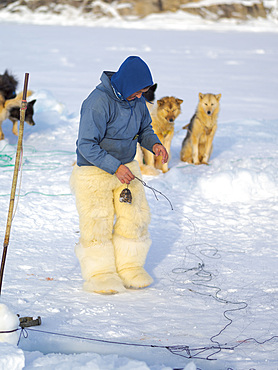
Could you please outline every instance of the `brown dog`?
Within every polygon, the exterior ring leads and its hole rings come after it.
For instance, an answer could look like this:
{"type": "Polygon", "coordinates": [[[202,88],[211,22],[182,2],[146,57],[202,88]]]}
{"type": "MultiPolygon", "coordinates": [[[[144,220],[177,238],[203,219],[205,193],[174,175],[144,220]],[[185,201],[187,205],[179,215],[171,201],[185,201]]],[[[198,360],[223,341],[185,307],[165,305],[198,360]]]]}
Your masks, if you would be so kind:
{"type": "MultiPolygon", "coordinates": [[[[17,124],[18,120],[14,118],[11,114],[11,110],[14,108],[19,108],[21,105],[22,98],[23,94],[23,92],[22,92],[17,95],[16,96],[15,98],[6,100],[3,94],[1,92],[0,95],[0,140],[4,140],[4,134],[2,130],[2,122],[7,119],[9,119],[13,122],[13,126],[12,131],[15,135],[18,135],[18,131],[17,124]]],[[[27,92],[27,96],[30,96],[33,92],[29,90],[27,92]]]]}
{"type": "Polygon", "coordinates": [[[203,164],[208,164],[212,151],[213,146],[212,145],[213,140],[217,127],[217,121],[219,110],[219,101],[221,97],[221,94],[215,95],[210,93],[206,94],[199,93],[199,101],[196,112],[191,119],[189,124],[183,127],[188,130],[185,139],[183,140],[180,155],[180,159],[185,162],[192,163],[196,165],[203,164]]]}
{"type": "MultiPolygon", "coordinates": [[[[152,126],[155,133],[158,137],[167,150],[170,158],[170,149],[172,140],[174,133],[174,126],[175,120],[181,112],[181,107],[180,107],[184,100],[176,98],[172,96],[167,96],[158,100],[153,106],[149,108],[152,120],[152,126]]],[[[162,160],[161,156],[155,158],[154,154],[145,149],[138,144],[137,151],[135,159],[139,162],[142,174],[149,175],[158,175],[161,169],[163,173],[168,172],[168,164],[162,164],[162,160]]]]}

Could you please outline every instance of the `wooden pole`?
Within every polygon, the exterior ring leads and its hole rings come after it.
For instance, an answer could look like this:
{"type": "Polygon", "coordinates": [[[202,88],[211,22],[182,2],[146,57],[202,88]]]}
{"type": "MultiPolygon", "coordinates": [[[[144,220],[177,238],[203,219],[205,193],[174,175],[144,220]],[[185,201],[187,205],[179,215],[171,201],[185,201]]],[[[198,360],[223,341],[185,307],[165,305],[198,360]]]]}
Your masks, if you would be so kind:
{"type": "Polygon", "coordinates": [[[5,237],[3,245],[3,249],[1,265],[0,276],[0,296],[1,294],[2,284],[5,264],[10,235],[11,227],[12,223],[13,213],[15,199],[15,195],[17,183],[19,168],[21,154],[22,148],[23,134],[25,117],[25,113],[27,105],[27,101],[26,101],[28,81],[29,77],[29,73],[25,73],[25,76],[23,93],[20,112],[20,122],[18,139],[16,157],[13,178],[10,199],[7,221],[5,237]]]}

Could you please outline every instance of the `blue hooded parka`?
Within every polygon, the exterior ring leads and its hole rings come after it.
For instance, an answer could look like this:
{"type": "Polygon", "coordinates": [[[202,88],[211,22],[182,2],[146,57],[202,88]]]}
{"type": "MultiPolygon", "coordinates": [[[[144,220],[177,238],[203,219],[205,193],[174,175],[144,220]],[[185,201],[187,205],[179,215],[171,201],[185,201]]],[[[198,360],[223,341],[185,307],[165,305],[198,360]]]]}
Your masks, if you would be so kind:
{"type": "Polygon", "coordinates": [[[129,56],[122,64],[117,72],[112,72],[104,71],[101,76],[101,82],[82,103],[77,144],[77,166],[96,166],[113,175],[120,165],[128,163],[134,159],[138,142],[146,149],[152,151],[153,145],[160,142],[158,138],[154,133],[151,124],[151,118],[143,96],[130,101],[126,99],[131,95],[153,84],[151,73],[146,63],[140,58],[136,56],[129,56]]]}

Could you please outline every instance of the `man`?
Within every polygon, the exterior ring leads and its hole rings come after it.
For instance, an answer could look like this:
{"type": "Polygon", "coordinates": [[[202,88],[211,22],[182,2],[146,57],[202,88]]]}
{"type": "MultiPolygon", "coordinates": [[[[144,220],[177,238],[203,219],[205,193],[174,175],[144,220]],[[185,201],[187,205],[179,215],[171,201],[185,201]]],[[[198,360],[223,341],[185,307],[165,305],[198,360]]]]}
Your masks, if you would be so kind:
{"type": "Polygon", "coordinates": [[[85,290],[103,294],[112,294],[124,291],[128,288],[142,288],[152,284],[152,279],[143,267],[151,242],[148,231],[148,227],[150,220],[150,212],[142,183],[136,177],[141,178],[139,166],[135,159],[137,142],[145,148],[153,152],[157,156],[161,155],[164,163],[168,161],[168,153],[153,131],[151,124],[151,118],[142,95],[153,83],[151,73],[146,63],[140,58],[136,56],[130,56],[121,65],[117,72],[102,72],[101,83],[96,87],[82,104],[78,138],[77,143],[77,163],[74,167],[71,177],[71,188],[75,194],[80,226],[80,238],[75,250],[77,256],[80,262],[82,275],[85,281],[84,286],[85,290]],[[120,201],[120,194],[127,185],[132,195],[132,200],[131,204],[120,201]]]}

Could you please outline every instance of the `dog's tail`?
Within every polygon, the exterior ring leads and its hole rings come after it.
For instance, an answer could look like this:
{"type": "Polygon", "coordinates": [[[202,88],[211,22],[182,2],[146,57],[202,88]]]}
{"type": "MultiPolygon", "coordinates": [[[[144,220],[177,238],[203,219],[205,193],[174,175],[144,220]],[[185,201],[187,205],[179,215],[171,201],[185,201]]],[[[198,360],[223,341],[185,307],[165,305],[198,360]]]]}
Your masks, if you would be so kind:
{"type": "MultiPolygon", "coordinates": [[[[19,93],[18,93],[15,98],[11,99],[5,101],[4,107],[7,109],[11,109],[13,107],[20,107],[23,95],[23,91],[19,93]]],[[[27,97],[33,94],[33,91],[29,90],[27,90],[27,94],[26,95],[27,97]]]]}

